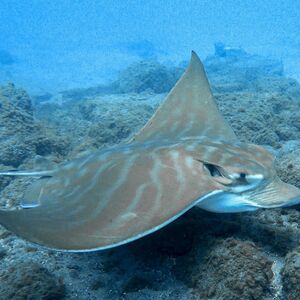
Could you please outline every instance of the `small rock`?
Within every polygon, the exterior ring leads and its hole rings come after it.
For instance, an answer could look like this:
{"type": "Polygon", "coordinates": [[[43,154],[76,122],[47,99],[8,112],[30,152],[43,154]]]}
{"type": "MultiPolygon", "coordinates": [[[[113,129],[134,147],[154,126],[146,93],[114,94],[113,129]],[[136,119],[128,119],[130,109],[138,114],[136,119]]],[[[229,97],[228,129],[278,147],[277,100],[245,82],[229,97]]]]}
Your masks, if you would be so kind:
{"type": "Polygon", "coordinates": [[[282,154],[282,156],[277,159],[276,162],[276,166],[277,172],[280,177],[283,181],[287,182],[300,188],[300,146],[299,148],[287,153],[282,154]]]}
{"type": "Polygon", "coordinates": [[[65,287],[62,280],[58,279],[45,268],[34,262],[28,262],[24,263],[20,263],[15,266],[10,267],[8,270],[1,272],[1,277],[0,298],[4,300],[15,299],[43,299],[47,300],[56,299],[62,299],[65,295],[65,287]]]}
{"type": "Polygon", "coordinates": [[[0,245],[0,260],[4,258],[7,254],[6,250],[2,247],[0,245]]]}
{"type": "Polygon", "coordinates": [[[285,261],[284,267],[281,272],[283,285],[283,289],[287,300],[299,300],[300,298],[300,248],[297,248],[297,249],[291,252],[286,256],[285,261]]]}
{"type": "Polygon", "coordinates": [[[91,287],[92,288],[90,289],[95,291],[100,289],[104,287],[105,285],[102,280],[98,279],[99,280],[94,281],[91,287]]]}
{"type": "Polygon", "coordinates": [[[132,93],[130,92],[140,93],[147,90],[151,90],[155,93],[164,93],[169,91],[173,87],[180,76],[183,72],[183,69],[179,68],[168,68],[162,65],[157,62],[145,60],[140,62],[132,64],[120,74],[120,77],[118,81],[119,89],[120,93],[132,93]]]}
{"type": "Polygon", "coordinates": [[[267,293],[270,286],[273,274],[271,268],[273,263],[267,257],[253,242],[240,240],[232,238],[216,241],[206,253],[201,259],[200,253],[193,258],[185,259],[177,265],[179,278],[185,282],[189,287],[193,288],[195,296],[199,299],[229,299],[233,300],[248,299],[262,299],[267,293]],[[184,274],[181,273],[185,270],[184,274]]]}
{"type": "Polygon", "coordinates": [[[147,280],[147,279],[140,276],[134,276],[130,278],[125,285],[123,291],[123,293],[128,293],[137,292],[143,289],[152,287],[152,285],[151,281],[147,280]]]}

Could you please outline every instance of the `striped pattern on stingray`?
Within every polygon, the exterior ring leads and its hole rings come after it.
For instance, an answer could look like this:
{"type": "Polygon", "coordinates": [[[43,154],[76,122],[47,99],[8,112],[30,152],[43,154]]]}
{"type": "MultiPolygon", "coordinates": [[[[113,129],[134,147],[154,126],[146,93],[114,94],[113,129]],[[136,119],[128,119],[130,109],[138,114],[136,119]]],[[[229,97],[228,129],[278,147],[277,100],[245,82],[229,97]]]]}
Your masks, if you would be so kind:
{"type": "Polygon", "coordinates": [[[193,52],[190,64],[186,71],[150,120],[127,144],[118,145],[60,165],[51,170],[35,171],[8,171],[0,172],[0,176],[29,176],[40,177],[25,192],[21,208],[13,211],[0,211],[0,223],[13,232],[30,241],[51,248],[67,251],[87,251],[107,249],[130,242],[155,231],[165,226],[196,205],[203,209],[214,212],[236,212],[256,210],[261,207],[272,208],[300,203],[300,190],[280,181],[274,169],[272,155],[262,147],[239,142],[232,129],[220,114],[210,89],[203,66],[197,55],[193,52]]]}

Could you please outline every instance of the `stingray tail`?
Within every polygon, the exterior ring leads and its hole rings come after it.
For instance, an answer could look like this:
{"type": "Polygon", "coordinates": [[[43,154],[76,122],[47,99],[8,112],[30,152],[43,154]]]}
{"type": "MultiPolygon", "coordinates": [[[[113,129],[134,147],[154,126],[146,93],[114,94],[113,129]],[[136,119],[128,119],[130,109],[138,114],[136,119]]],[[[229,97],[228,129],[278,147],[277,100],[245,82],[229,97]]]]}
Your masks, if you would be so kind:
{"type": "Polygon", "coordinates": [[[53,170],[35,171],[26,171],[12,170],[10,171],[4,171],[0,172],[0,176],[27,176],[38,177],[38,180],[34,182],[27,187],[25,191],[24,196],[20,204],[21,208],[32,208],[36,207],[40,205],[40,199],[43,193],[43,189],[45,185],[49,179],[51,177],[55,174],[53,170]]]}
{"type": "Polygon", "coordinates": [[[22,176],[43,177],[50,177],[54,175],[57,166],[56,164],[45,157],[38,155],[37,154],[34,158],[34,165],[33,170],[15,170],[17,169],[11,170],[6,170],[0,171],[0,176],[22,176]]]}
{"type": "Polygon", "coordinates": [[[31,171],[23,170],[25,171],[15,170],[10,170],[6,171],[0,171],[0,176],[29,176],[38,177],[42,177],[47,176],[45,177],[53,176],[54,172],[53,170],[35,171],[31,171]]]}

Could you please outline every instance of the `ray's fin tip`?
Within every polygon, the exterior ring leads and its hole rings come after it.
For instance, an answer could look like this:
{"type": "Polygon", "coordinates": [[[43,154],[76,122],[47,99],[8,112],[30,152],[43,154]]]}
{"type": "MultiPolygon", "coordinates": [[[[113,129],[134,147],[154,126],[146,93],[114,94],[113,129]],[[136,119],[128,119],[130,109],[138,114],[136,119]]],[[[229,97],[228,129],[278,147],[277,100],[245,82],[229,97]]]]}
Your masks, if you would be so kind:
{"type": "Polygon", "coordinates": [[[191,52],[191,60],[195,60],[200,61],[200,59],[196,52],[193,50],[191,52]]]}
{"type": "Polygon", "coordinates": [[[189,67],[190,69],[193,68],[191,69],[202,70],[200,71],[205,74],[202,75],[206,76],[205,73],[205,72],[203,64],[200,59],[196,52],[193,49],[191,52],[191,57],[189,67]]]}

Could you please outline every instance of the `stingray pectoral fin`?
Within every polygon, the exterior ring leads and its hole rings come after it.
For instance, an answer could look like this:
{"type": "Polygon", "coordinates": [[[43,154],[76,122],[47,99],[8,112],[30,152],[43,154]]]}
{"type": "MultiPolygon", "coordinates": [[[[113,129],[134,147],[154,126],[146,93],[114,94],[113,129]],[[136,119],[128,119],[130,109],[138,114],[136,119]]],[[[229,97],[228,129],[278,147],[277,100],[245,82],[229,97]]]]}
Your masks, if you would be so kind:
{"type": "Polygon", "coordinates": [[[253,190],[253,192],[249,195],[249,199],[258,207],[263,208],[267,208],[286,207],[296,205],[300,203],[300,189],[296,187],[286,183],[282,182],[279,178],[275,178],[270,184],[266,185],[263,189],[257,190],[253,190]]]}
{"type": "Polygon", "coordinates": [[[153,116],[143,128],[132,138],[130,142],[139,142],[151,140],[162,140],[160,139],[176,140],[183,137],[195,137],[204,136],[216,139],[220,139],[230,141],[237,140],[235,133],[227,122],[223,117],[218,109],[210,88],[203,65],[195,52],[192,52],[190,63],[186,71],[182,76],[168,95],[162,104],[153,116]]]}
{"type": "Polygon", "coordinates": [[[195,200],[175,214],[173,212],[167,217],[158,214],[154,219],[146,213],[138,215],[134,213],[127,213],[112,221],[118,223],[109,222],[108,226],[104,223],[104,229],[96,226],[98,222],[91,222],[83,216],[79,220],[71,213],[61,213],[58,208],[56,212],[43,210],[43,205],[34,208],[11,211],[0,211],[0,223],[18,236],[38,245],[49,248],[62,251],[79,252],[86,252],[110,249],[114,247],[126,244],[148,235],[164,227],[178,218],[197,204],[195,200]],[[126,223],[130,224],[130,228],[124,228],[126,223]]]}
{"type": "Polygon", "coordinates": [[[199,197],[210,192],[215,188],[207,183],[199,184],[199,178],[203,178],[204,170],[195,165],[192,173],[185,159],[185,152],[183,151],[172,157],[173,150],[157,149],[154,154],[142,148],[131,154],[121,152],[114,154],[108,161],[96,160],[92,157],[88,164],[89,168],[81,170],[77,166],[77,161],[72,162],[70,166],[61,166],[53,176],[48,179],[41,179],[28,188],[25,194],[28,202],[32,206],[32,200],[37,199],[38,206],[30,208],[11,211],[0,211],[0,223],[15,234],[31,242],[50,248],[59,250],[80,252],[107,249],[134,241],[159,229],[173,221],[197,203],[199,197]],[[177,162],[177,170],[173,165],[177,162]],[[177,174],[180,169],[181,177],[177,174]]]}

